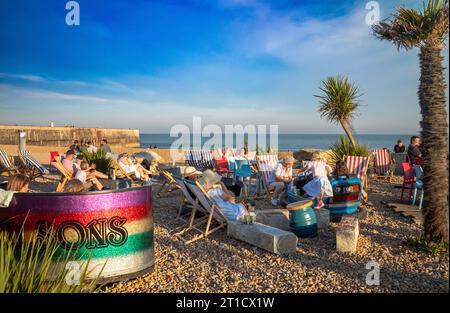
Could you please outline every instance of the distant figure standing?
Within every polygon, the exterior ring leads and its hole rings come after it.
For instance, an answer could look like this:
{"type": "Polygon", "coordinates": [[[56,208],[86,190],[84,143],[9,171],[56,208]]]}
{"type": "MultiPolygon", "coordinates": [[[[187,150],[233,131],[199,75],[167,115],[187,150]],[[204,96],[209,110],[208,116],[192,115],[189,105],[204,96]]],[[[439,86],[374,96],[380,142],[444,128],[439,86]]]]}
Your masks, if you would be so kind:
{"type": "Polygon", "coordinates": [[[101,145],[101,149],[105,151],[107,153],[112,153],[112,151],[107,141],[107,139],[102,139],[101,145]]]}
{"type": "Polygon", "coordinates": [[[410,144],[407,151],[409,159],[409,162],[413,165],[421,165],[422,161],[422,154],[420,148],[420,137],[416,136],[412,136],[410,140],[410,144]]]}
{"type": "Polygon", "coordinates": [[[98,149],[93,145],[92,141],[89,140],[87,143],[87,147],[86,150],[90,153],[96,153],[98,149]]]}
{"type": "Polygon", "coordinates": [[[398,140],[396,145],[394,147],[394,152],[397,153],[404,153],[406,149],[406,148],[402,140],[398,140]]]}

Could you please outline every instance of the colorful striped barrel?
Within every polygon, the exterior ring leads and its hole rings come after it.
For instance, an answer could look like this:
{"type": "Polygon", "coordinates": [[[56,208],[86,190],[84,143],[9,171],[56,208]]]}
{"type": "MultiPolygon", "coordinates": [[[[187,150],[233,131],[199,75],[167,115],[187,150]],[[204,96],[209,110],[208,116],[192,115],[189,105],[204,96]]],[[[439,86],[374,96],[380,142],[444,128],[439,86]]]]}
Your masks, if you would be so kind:
{"type": "Polygon", "coordinates": [[[84,193],[21,193],[15,194],[10,206],[0,210],[1,228],[19,229],[25,219],[25,234],[35,230],[44,231],[48,226],[53,225],[60,245],[60,253],[64,252],[65,247],[72,247],[77,249],[77,254],[80,264],[90,257],[88,278],[96,278],[101,270],[100,281],[114,281],[123,280],[139,276],[152,270],[154,263],[153,214],[151,196],[151,186],[84,193]]]}
{"type": "Polygon", "coordinates": [[[312,207],[312,201],[306,200],[308,201],[301,201],[289,204],[287,208],[289,211],[289,222],[291,230],[297,237],[304,238],[308,238],[315,237],[317,234],[318,227],[315,213],[312,207]]]}

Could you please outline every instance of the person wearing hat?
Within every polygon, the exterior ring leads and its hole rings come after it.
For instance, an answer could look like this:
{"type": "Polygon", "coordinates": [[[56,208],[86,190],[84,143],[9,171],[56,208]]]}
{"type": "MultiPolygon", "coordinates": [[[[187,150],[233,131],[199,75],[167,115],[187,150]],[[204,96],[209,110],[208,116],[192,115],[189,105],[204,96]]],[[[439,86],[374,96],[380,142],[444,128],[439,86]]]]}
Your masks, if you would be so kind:
{"type": "Polygon", "coordinates": [[[330,166],[326,164],[326,161],[322,153],[315,153],[313,156],[313,160],[306,169],[312,171],[313,179],[306,184],[303,189],[309,197],[314,197],[317,201],[316,208],[320,208],[324,206],[323,199],[325,196],[329,197],[333,197],[333,192],[331,184],[328,178],[332,173],[332,170],[330,166]]]}
{"type": "Polygon", "coordinates": [[[295,160],[292,156],[286,156],[275,168],[273,181],[268,181],[268,187],[269,191],[274,191],[273,196],[271,200],[272,205],[277,206],[278,204],[280,195],[293,180],[292,170],[295,160]]]}
{"type": "Polygon", "coordinates": [[[66,152],[64,160],[63,159],[62,164],[68,173],[68,174],[73,176],[76,173],[77,169],[77,168],[74,163],[75,152],[71,149],[70,149],[66,152]]]}
{"type": "Polygon", "coordinates": [[[194,167],[190,166],[186,166],[182,174],[185,179],[194,180],[196,180],[201,176],[203,175],[203,172],[199,171],[194,167]]]}
{"type": "Polygon", "coordinates": [[[149,178],[147,174],[148,171],[143,168],[142,165],[138,164],[133,164],[133,163],[130,159],[127,153],[121,153],[118,158],[118,163],[127,174],[133,174],[135,175],[137,179],[142,179],[146,181],[150,179],[149,178]]]}
{"type": "Polygon", "coordinates": [[[199,182],[211,198],[215,201],[218,206],[222,211],[227,219],[233,221],[239,220],[243,218],[246,212],[246,209],[244,205],[240,203],[236,203],[235,197],[228,191],[226,187],[221,180],[222,180],[222,176],[216,173],[211,170],[204,171],[202,176],[199,180],[199,182]]]}

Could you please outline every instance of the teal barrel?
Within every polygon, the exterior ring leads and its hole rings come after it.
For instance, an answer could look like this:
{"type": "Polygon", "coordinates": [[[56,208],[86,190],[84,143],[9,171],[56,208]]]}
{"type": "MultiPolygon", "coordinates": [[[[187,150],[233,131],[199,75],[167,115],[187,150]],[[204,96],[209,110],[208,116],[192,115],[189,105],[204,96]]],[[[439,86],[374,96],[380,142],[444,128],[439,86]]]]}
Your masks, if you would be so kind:
{"type": "Polygon", "coordinates": [[[309,238],[317,236],[317,221],[315,213],[312,207],[312,201],[308,200],[304,200],[289,204],[287,207],[289,211],[290,226],[291,230],[297,237],[304,238],[309,238]]]}

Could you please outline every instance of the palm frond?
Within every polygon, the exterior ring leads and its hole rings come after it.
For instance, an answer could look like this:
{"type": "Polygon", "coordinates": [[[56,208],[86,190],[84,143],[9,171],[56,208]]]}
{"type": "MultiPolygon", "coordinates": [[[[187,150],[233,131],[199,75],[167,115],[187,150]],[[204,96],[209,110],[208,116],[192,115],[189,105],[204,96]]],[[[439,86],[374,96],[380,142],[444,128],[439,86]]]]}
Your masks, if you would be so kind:
{"type": "Polygon", "coordinates": [[[443,45],[448,34],[449,28],[449,4],[448,0],[430,0],[427,2],[424,1],[422,10],[416,10],[402,7],[398,7],[396,11],[391,18],[380,22],[372,27],[373,33],[375,37],[381,40],[387,40],[392,42],[398,50],[403,49],[408,50],[417,47],[421,47],[426,45],[438,47],[443,45]]]}

